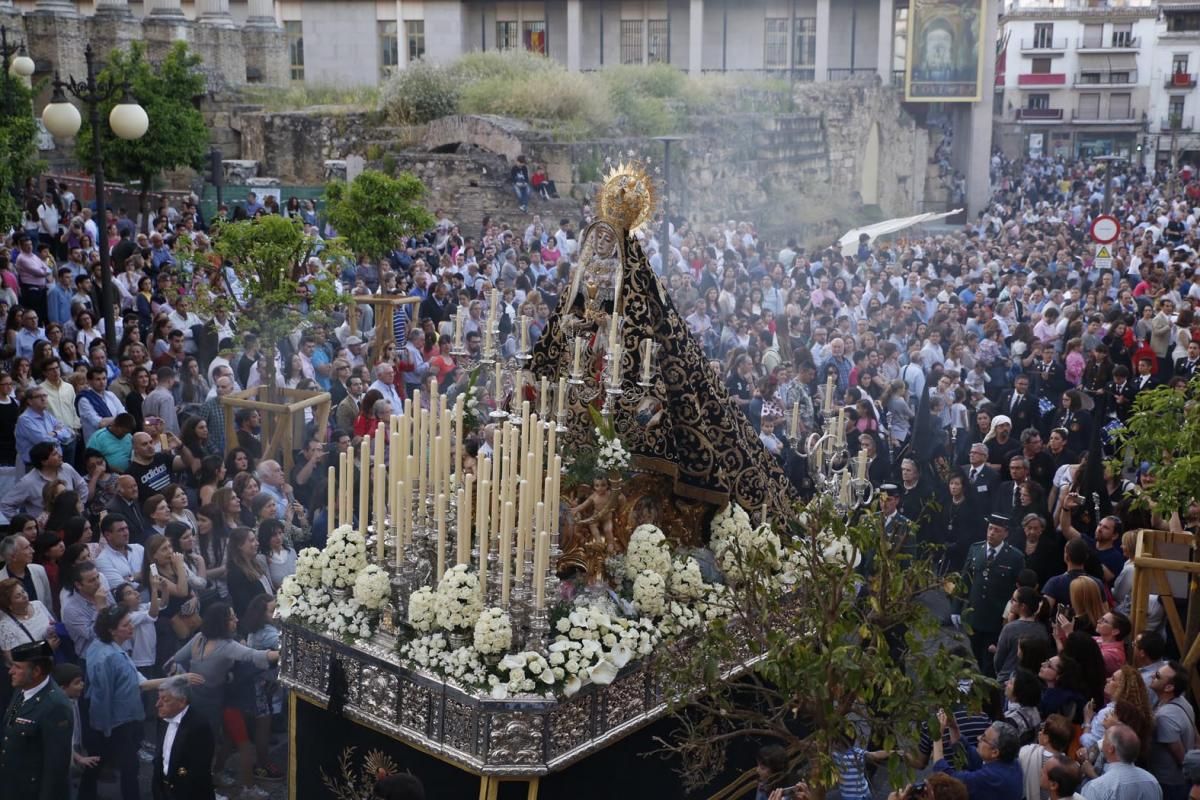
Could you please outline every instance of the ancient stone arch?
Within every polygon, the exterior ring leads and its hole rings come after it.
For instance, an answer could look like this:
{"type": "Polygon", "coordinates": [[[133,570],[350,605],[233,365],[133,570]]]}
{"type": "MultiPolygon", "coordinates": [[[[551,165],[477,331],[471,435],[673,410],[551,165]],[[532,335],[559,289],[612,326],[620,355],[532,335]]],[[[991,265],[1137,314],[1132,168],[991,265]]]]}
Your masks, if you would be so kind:
{"type": "Polygon", "coordinates": [[[446,153],[460,152],[464,146],[476,148],[503,156],[511,163],[524,149],[518,134],[527,130],[527,126],[519,121],[504,117],[485,115],[454,115],[441,118],[429,123],[421,142],[421,147],[429,152],[446,153]]]}

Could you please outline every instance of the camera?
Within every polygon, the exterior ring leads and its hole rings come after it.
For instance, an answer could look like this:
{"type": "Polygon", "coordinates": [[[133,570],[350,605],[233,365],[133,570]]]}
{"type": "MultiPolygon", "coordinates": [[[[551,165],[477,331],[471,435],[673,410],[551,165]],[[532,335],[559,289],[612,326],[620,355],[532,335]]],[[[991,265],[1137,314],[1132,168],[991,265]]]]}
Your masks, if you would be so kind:
{"type": "Polygon", "coordinates": [[[925,781],[920,781],[911,786],[905,796],[905,800],[921,800],[925,797],[927,785],[925,781]]]}

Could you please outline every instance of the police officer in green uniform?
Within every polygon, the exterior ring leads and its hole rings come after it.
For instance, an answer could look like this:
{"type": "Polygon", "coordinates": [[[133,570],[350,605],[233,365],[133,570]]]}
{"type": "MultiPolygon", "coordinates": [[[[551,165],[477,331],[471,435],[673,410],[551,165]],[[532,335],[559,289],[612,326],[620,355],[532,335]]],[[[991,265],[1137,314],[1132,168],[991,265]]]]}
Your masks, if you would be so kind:
{"type": "Polygon", "coordinates": [[[0,744],[0,794],[26,800],[61,800],[70,796],[69,771],[71,760],[73,714],[69,699],[49,677],[53,668],[53,650],[45,640],[18,645],[11,652],[12,666],[8,669],[15,692],[4,717],[3,740],[0,744]]]}
{"type": "MultiPolygon", "coordinates": [[[[992,514],[989,518],[985,541],[974,543],[969,549],[962,575],[964,584],[962,593],[965,597],[966,610],[961,619],[971,627],[970,642],[981,671],[989,677],[994,677],[994,660],[989,648],[996,644],[1003,624],[1003,612],[1015,589],[1018,575],[1024,567],[1024,555],[1016,548],[1005,542],[1008,533],[1009,519],[1001,514],[992,514]]],[[[962,607],[962,596],[957,604],[962,607]]]]}

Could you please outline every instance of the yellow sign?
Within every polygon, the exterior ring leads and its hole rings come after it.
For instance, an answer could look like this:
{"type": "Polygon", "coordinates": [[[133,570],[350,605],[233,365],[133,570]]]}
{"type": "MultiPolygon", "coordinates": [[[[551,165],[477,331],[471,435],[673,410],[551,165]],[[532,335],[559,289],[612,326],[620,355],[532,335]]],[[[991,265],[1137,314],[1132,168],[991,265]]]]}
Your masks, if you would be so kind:
{"type": "Polygon", "coordinates": [[[1110,259],[1112,258],[1110,250],[1107,246],[1101,246],[1098,250],[1096,256],[1097,259],[1110,259]]]}

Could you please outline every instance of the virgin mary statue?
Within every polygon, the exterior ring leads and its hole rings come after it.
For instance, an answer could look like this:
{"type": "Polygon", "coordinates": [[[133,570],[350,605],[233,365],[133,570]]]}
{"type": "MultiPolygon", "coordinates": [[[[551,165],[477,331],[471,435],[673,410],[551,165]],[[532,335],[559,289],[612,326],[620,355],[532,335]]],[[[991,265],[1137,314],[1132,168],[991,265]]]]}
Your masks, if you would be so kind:
{"type": "Polygon", "coordinates": [[[653,215],[654,189],[650,179],[638,165],[622,165],[607,176],[597,201],[597,219],[582,231],[579,263],[572,269],[571,282],[534,349],[531,370],[550,379],[573,373],[578,355],[585,384],[572,396],[566,446],[570,448],[594,447],[591,410],[600,411],[609,384],[621,390],[609,399],[614,432],[633,456],[632,469],[669,476],[676,496],[720,506],[733,500],[755,516],[765,512],[772,520],[783,521],[797,495],[743,413],[731,400],[649,263],[635,232],[653,215]],[[614,352],[619,359],[619,383],[612,383],[605,359],[614,352]]]}

